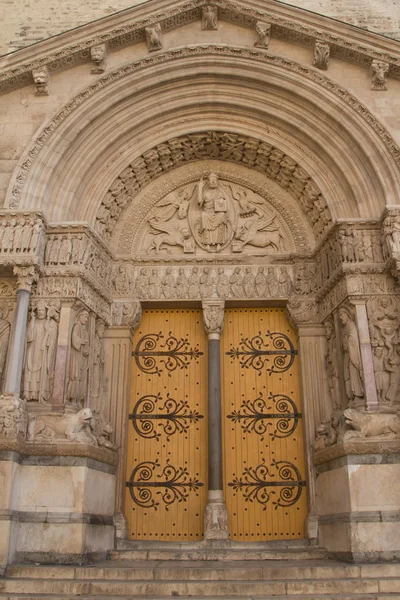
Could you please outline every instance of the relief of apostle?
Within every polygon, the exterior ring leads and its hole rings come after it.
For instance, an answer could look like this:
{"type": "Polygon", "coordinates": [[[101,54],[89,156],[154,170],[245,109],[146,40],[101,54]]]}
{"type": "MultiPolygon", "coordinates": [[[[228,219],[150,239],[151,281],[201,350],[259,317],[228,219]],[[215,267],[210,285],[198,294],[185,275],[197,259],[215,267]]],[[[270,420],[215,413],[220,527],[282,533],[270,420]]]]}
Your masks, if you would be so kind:
{"type": "Polygon", "coordinates": [[[72,329],[69,377],[67,396],[69,401],[82,407],[87,395],[88,373],[89,341],[89,332],[87,327],[89,316],[88,311],[84,310],[79,315],[72,329]]]}
{"type": "Polygon", "coordinates": [[[0,305],[0,383],[2,382],[6,360],[9,341],[10,336],[10,332],[11,326],[9,322],[5,317],[7,316],[8,310],[5,309],[5,307],[0,305]]]}
{"type": "Polygon", "coordinates": [[[344,308],[339,309],[339,317],[343,327],[342,343],[344,359],[344,375],[346,392],[349,400],[349,407],[355,408],[363,406],[363,400],[364,392],[363,388],[361,355],[359,343],[359,338],[356,324],[349,312],[344,308]]]}
{"type": "Polygon", "coordinates": [[[205,183],[202,177],[198,186],[198,205],[201,209],[199,229],[199,236],[201,241],[208,250],[214,250],[218,251],[229,241],[228,212],[228,205],[230,200],[228,195],[219,182],[216,174],[211,173],[205,183]]]}
{"type": "Polygon", "coordinates": [[[24,368],[22,397],[28,401],[36,401],[41,403],[45,403],[50,401],[52,382],[53,378],[57,343],[57,334],[58,328],[56,320],[53,318],[57,313],[52,309],[47,309],[45,304],[41,302],[37,305],[36,313],[32,310],[32,315],[27,330],[25,362],[24,368]]]}

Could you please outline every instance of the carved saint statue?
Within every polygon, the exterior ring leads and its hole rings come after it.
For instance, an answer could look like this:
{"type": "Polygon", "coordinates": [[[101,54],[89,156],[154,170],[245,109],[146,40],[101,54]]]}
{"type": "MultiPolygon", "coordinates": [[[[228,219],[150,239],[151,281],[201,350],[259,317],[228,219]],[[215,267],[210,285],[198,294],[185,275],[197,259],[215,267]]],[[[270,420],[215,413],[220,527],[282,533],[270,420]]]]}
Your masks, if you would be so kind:
{"type": "Polygon", "coordinates": [[[327,344],[325,355],[325,365],[328,378],[328,385],[332,408],[336,409],[345,408],[340,406],[339,379],[339,369],[337,357],[337,341],[334,322],[332,318],[328,318],[325,322],[325,329],[327,344]]]}
{"type": "Polygon", "coordinates": [[[71,343],[70,365],[67,395],[68,400],[73,403],[82,406],[87,397],[88,373],[89,341],[88,323],[89,315],[88,311],[84,310],[78,316],[77,321],[72,328],[71,343]]]}
{"type": "Polygon", "coordinates": [[[50,402],[51,397],[51,393],[54,374],[54,369],[56,353],[58,327],[56,319],[57,311],[51,308],[47,308],[43,302],[38,302],[36,311],[32,311],[31,318],[27,329],[25,362],[24,367],[22,394],[23,398],[28,401],[36,401],[42,403],[50,402]]]}
{"type": "Polygon", "coordinates": [[[206,183],[202,177],[198,185],[198,205],[201,209],[199,226],[198,231],[199,238],[208,251],[218,251],[228,243],[230,237],[229,230],[229,220],[228,216],[229,196],[220,183],[216,174],[212,173],[209,176],[206,183]]]}
{"type": "Polygon", "coordinates": [[[0,384],[2,383],[4,371],[5,366],[10,335],[10,329],[11,327],[9,321],[6,319],[8,311],[4,306],[0,305],[0,384]]]}
{"type": "Polygon", "coordinates": [[[349,310],[342,307],[339,311],[339,317],[343,326],[342,344],[344,356],[344,375],[346,391],[349,401],[349,407],[353,408],[362,407],[364,393],[362,377],[362,366],[358,332],[355,322],[349,310]]]}
{"type": "Polygon", "coordinates": [[[96,409],[101,411],[103,405],[105,392],[105,383],[104,372],[105,362],[104,343],[103,338],[105,329],[105,325],[103,321],[97,319],[96,323],[95,332],[93,343],[92,391],[92,408],[96,409]]]}

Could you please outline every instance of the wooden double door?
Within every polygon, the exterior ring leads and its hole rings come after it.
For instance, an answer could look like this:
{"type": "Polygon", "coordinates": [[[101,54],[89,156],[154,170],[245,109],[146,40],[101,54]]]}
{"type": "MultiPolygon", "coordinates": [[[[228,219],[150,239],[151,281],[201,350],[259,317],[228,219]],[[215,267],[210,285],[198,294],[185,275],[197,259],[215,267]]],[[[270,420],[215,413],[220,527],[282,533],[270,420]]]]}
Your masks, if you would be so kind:
{"type": "MultiPolygon", "coordinates": [[[[302,418],[299,387],[298,360],[294,333],[282,308],[228,308],[225,315],[224,332],[221,338],[221,369],[223,425],[224,491],[228,510],[230,538],[239,541],[260,541],[303,538],[307,509],[302,418]]],[[[126,512],[131,540],[195,541],[203,539],[203,521],[207,497],[208,444],[207,401],[207,337],[204,330],[201,309],[147,309],[133,339],[131,399],[129,419],[126,489],[126,512]]]]}

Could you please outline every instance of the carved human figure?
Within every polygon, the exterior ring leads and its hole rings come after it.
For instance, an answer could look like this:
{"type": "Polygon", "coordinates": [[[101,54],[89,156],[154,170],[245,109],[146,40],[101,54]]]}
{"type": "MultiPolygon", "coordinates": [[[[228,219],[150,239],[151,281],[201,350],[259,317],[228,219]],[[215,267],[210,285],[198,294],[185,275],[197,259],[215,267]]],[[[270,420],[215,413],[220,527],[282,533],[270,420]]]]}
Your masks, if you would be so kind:
{"type": "Polygon", "coordinates": [[[181,299],[187,298],[188,296],[188,290],[189,284],[188,279],[185,273],[185,269],[183,268],[179,268],[179,271],[178,276],[176,282],[176,287],[177,297],[181,299]]]}
{"type": "Polygon", "coordinates": [[[147,278],[147,282],[146,286],[145,297],[152,299],[158,299],[161,297],[162,289],[162,280],[158,273],[157,269],[153,268],[147,278]]]}
{"type": "Polygon", "coordinates": [[[58,259],[60,250],[61,242],[60,237],[55,235],[52,239],[52,241],[51,248],[49,256],[49,263],[50,265],[54,265],[58,264],[58,259]]]}
{"type": "Polygon", "coordinates": [[[2,248],[4,252],[12,253],[13,245],[16,221],[15,219],[12,219],[5,227],[3,238],[2,248]]]}
{"type": "Polygon", "coordinates": [[[198,267],[193,267],[188,279],[188,285],[189,283],[188,292],[188,297],[191,299],[196,299],[200,298],[200,291],[198,271],[198,267]]]}
{"type": "Polygon", "coordinates": [[[25,220],[21,219],[23,220],[17,221],[14,231],[14,241],[13,243],[14,251],[18,253],[21,251],[21,241],[25,220]]]}
{"type": "Polygon", "coordinates": [[[168,267],[164,276],[161,281],[162,287],[162,291],[164,298],[168,299],[172,299],[176,297],[176,291],[175,287],[176,285],[175,278],[172,272],[172,268],[168,267]]]}
{"type": "Polygon", "coordinates": [[[202,30],[217,30],[217,7],[209,5],[203,6],[202,15],[202,30]]]}
{"type": "Polygon", "coordinates": [[[394,253],[400,253],[400,222],[395,219],[392,219],[391,223],[385,226],[385,236],[387,244],[389,248],[394,253]]]}
{"type": "Polygon", "coordinates": [[[0,385],[2,384],[5,365],[6,361],[9,342],[11,325],[7,319],[8,310],[6,310],[5,306],[0,304],[0,385]]]}
{"type": "Polygon", "coordinates": [[[390,383],[390,374],[386,368],[386,364],[384,350],[382,347],[379,346],[375,348],[373,360],[374,364],[375,378],[379,401],[382,403],[386,403],[391,400],[387,398],[387,394],[389,389],[390,383]]]}
{"type": "Polygon", "coordinates": [[[124,294],[130,291],[130,280],[128,275],[126,265],[119,265],[117,272],[114,279],[114,288],[117,293],[124,294]]]}
{"type": "Polygon", "coordinates": [[[255,26],[256,40],[254,46],[262,48],[268,48],[270,42],[271,32],[271,24],[261,21],[257,21],[255,26]]]}
{"type": "Polygon", "coordinates": [[[137,297],[141,299],[146,299],[148,290],[148,277],[146,268],[142,267],[140,270],[135,282],[135,289],[137,297]]]}
{"type": "Polygon", "coordinates": [[[216,288],[218,297],[224,299],[229,297],[230,293],[229,276],[225,272],[224,267],[218,267],[217,274],[217,286],[216,288]]]}
{"type": "Polygon", "coordinates": [[[198,233],[201,240],[208,250],[214,250],[218,251],[226,244],[229,239],[228,218],[228,208],[229,198],[227,193],[219,183],[217,175],[211,172],[206,183],[202,177],[198,185],[198,205],[201,209],[200,221],[198,233]]]}
{"type": "Polygon", "coordinates": [[[105,324],[102,320],[98,319],[96,321],[95,332],[92,347],[92,354],[93,358],[91,383],[92,387],[91,394],[91,407],[101,411],[104,403],[105,389],[105,361],[104,340],[105,324]]]}
{"type": "Polygon", "coordinates": [[[81,234],[72,238],[72,264],[80,264],[82,263],[86,247],[86,238],[81,234]]]}
{"type": "Polygon", "coordinates": [[[282,266],[279,273],[278,278],[278,293],[279,297],[283,298],[288,297],[291,293],[293,287],[291,278],[286,266],[282,266]]]}
{"type": "Polygon", "coordinates": [[[346,391],[349,402],[348,406],[353,407],[359,407],[363,406],[363,402],[364,392],[362,376],[362,366],[358,332],[353,316],[346,308],[342,307],[339,311],[339,317],[343,326],[342,343],[344,358],[344,376],[346,391]]]}
{"type": "Polygon", "coordinates": [[[46,306],[45,302],[38,302],[36,310],[32,310],[31,317],[28,325],[26,337],[26,349],[22,387],[22,397],[28,401],[36,401],[42,403],[46,403],[50,401],[54,374],[54,369],[56,354],[58,326],[56,321],[57,311],[46,306]]]}
{"type": "Polygon", "coordinates": [[[268,267],[267,276],[266,278],[267,284],[268,295],[273,298],[274,298],[278,297],[279,293],[279,282],[277,277],[275,271],[274,267],[268,267]]]}
{"type": "Polygon", "coordinates": [[[297,266],[295,277],[294,286],[295,292],[301,295],[307,295],[312,292],[313,286],[314,274],[309,265],[301,264],[297,266]]]}
{"type": "Polygon", "coordinates": [[[254,298],[255,296],[255,277],[253,273],[252,269],[250,266],[246,266],[245,269],[245,273],[243,279],[243,285],[246,299],[247,298],[254,298]]]}
{"type": "Polygon", "coordinates": [[[329,393],[331,401],[332,409],[336,409],[343,408],[340,403],[339,382],[339,368],[337,351],[338,353],[337,341],[334,322],[331,317],[324,322],[327,345],[325,355],[325,364],[328,380],[329,393]]]}
{"type": "Polygon", "coordinates": [[[69,377],[67,392],[67,397],[70,402],[81,407],[87,398],[88,374],[89,340],[89,336],[88,325],[89,315],[88,311],[84,310],[78,314],[77,320],[72,329],[71,341],[69,377]]]}
{"type": "Polygon", "coordinates": [[[229,279],[230,283],[231,291],[231,295],[236,298],[243,298],[244,296],[243,278],[240,267],[235,267],[233,272],[229,279]]]}
{"type": "Polygon", "coordinates": [[[264,272],[264,268],[263,266],[259,266],[257,270],[257,273],[255,279],[255,285],[257,296],[257,297],[262,298],[266,297],[267,293],[267,280],[264,272]]]}
{"type": "Polygon", "coordinates": [[[359,230],[354,230],[353,233],[353,244],[354,258],[356,262],[360,262],[364,260],[365,253],[364,246],[364,241],[362,236],[362,232],[358,231],[359,230]]]}
{"type": "Polygon", "coordinates": [[[43,227],[41,221],[37,220],[39,221],[34,222],[33,225],[31,238],[30,243],[30,251],[34,251],[36,250],[43,227]]]}
{"type": "Polygon", "coordinates": [[[61,239],[58,260],[59,264],[64,265],[68,265],[71,259],[72,253],[72,244],[71,240],[68,235],[63,235],[61,239]]]}
{"type": "Polygon", "coordinates": [[[200,292],[202,298],[210,298],[212,295],[214,282],[211,270],[209,267],[204,267],[199,281],[200,285],[200,292]]]}

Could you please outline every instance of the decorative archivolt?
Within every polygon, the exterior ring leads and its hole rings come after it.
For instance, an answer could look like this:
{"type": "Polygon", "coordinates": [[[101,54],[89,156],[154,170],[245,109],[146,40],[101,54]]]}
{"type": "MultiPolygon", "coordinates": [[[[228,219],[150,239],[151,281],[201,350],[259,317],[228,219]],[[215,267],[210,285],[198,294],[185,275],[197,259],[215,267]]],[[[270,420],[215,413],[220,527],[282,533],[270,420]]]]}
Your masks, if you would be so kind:
{"type": "Polygon", "coordinates": [[[265,142],[251,137],[228,132],[209,131],[196,133],[171,139],[149,150],[134,160],[111,185],[104,198],[97,214],[95,228],[105,239],[109,239],[122,212],[134,199],[141,190],[156,178],[184,164],[197,161],[214,160],[233,162],[256,170],[277,183],[291,194],[300,205],[312,226],[317,240],[328,230],[332,223],[330,211],[319,189],[305,170],[292,159],[279,149],[265,142]]]}
{"type": "MultiPolygon", "coordinates": [[[[264,50],[207,45],[208,46],[190,46],[164,52],[157,52],[105,75],[72,99],[41,131],[32,146],[28,147],[14,173],[7,196],[8,207],[15,208],[19,206],[22,198],[31,198],[30,189],[31,181],[41,198],[41,192],[35,183],[35,168],[37,159],[43,148],[49,149],[62,135],[60,130],[76,110],[84,111],[84,106],[99,92],[125,78],[139,72],[143,69],[155,67],[172,61],[199,56],[217,55],[226,59],[239,57],[243,59],[291,72],[317,85],[328,103],[330,94],[338,97],[350,109],[348,116],[353,113],[365,121],[369,130],[370,145],[373,150],[378,149],[381,157],[380,145],[385,146],[388,152],[387,159],[400,166],[400,151],[398,145],[378,120],[350,93],[326,77],[317,69],[305,66],[283,57],[269,54],[264,50]]],[[[385,181],[389,196],[395,193],[389,188],[394,188],[395,170],[391,168],[392,177],[385,181]]],[[[90,103],[86,109],[90,114],[90,103]]],[[[381,160],[385,160],[384,152],[381,160]]],[[[45,187],[48,188],[48,180],[45,187]]]]}

